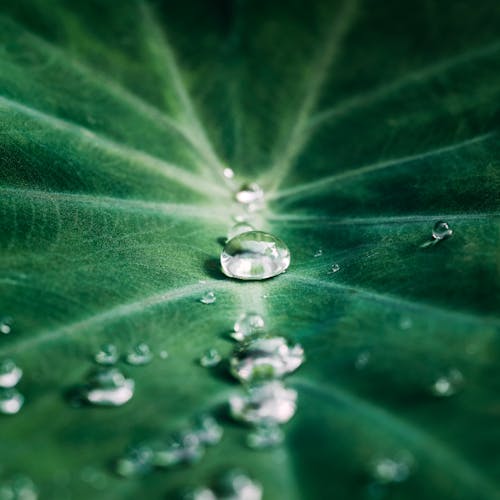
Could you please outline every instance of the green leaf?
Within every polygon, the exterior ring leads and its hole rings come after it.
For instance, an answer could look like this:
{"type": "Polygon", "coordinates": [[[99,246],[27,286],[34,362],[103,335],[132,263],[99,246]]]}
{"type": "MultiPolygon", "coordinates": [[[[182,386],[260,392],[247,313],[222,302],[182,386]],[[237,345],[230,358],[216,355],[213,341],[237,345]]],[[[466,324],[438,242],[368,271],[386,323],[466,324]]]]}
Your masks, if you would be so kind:
{"type": "Polygon", "coordinates": [[[19,388],[27,400],[20,414],[0,419],[0,482],[21,473],[33,479],[42,498],[172,498],[181,489],[209,483],[223,471],[237,465],[263,485],[265,499],[389,498],[499,499],[500,399],[498,310],[500,54],[498,1],[494,0],[375,2],[367,0],[277,2],[234,0],[141,3],[55,0],[3,0],[0,21],[0,250],[0,314],[14,318],[12,333],[0,338],[0,358],[12,357],[25,372],[19,388]],[[245,447],[246,428],[228,419],[225,401],[241,388],[224,370],[201,368],[197,359],[211,347],[228,357],[234,347],[227,336],[240,313],[250,310],[262,313],[271,332],[286,335],[303,345],[308,361],[285,382],[299,392],[298,412],[285,427],[285,444],[273,450],[258,452],[245,447]],[[267,203],[253,224],[282,238],[290,247],[293,261],[287,274],[260,283],[227,280],[215,265],[221,250],[220,241],[232,224],[234,184],[222,175],[225,167],[234,169],[238,181],[256,181],[265,188],[267,203]],[[111,464],[130,446],[183,428],[201,411],[216,411],[226,429],[222,443],[208,450],[201,463],[135,478],[118,478],[111,464]],[[101,343],[114,342],[122,353],[138,342],[148,342],[156,356],[148,366],[123,368],[136,381],[136,396],[121,408],[71,407],[63,394],[83,380],[101,343]],[[376,486],[371,474],[374,461],[404,453],[414,458],[409,477],[400,483],[376,486]],[[429,387],[452,368],[464,375],[463,390],[450,398],[433,397],[429,387]],[[448,221],[454,236],[427,247],[435,222],[448,221]],[[205,306],[198,300],[207,290],[216,292],[217,303],[205,306]],[[363,370],[355,368],[360,354],[369,360],[363,370]]]}

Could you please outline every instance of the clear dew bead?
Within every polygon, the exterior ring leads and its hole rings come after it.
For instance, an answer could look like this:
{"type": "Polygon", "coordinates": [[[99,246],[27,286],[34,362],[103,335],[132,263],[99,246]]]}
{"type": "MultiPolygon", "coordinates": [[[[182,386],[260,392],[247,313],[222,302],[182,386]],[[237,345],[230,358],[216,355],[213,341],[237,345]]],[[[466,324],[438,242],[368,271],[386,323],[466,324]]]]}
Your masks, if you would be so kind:
{"type": "Polygon", "coordinates": [[[235,224],[229,229],[227,236],[227,240],[230,240],[235,237],[241,234],[243,234],[250,231],[254,231],[255,230],[253,226],[246,222],[239,222],[235,224]]]}
{"type": "Polygon", "coordinates": [[[146,365],[152,361],[153,355],[149,346],[145,343],[139,343],[127,354],[126,358],[126,362],[131,365],[136,366],[146,365]]]}
{"type": "Polygon", "coordinates": [[[199,300],[202,304],[206,304],[207,305],[212,304],[216,302],[216,296],[214,292],[213,291],[209,291],[205,293],[199,300]]]}
{"type": "Polygon", "coordinates": [[[224,274],[229,277],[244,280],[262,280],[276,276],[286,271],[290,264],[290,251],[283,241],[271,234],[259,231],[249,231],[233,238],[227,242],[220,257],[221,267],[224,274]]]}
{"type": "Polygon", "coordinates": [[[445,374],[437,378],[434,382],[431,387],[431,392],[434,396],[439,397],[449,397],[457,393],[462,387],[464,383],[464,379],[462,374],[459,370],[455,369],[451,369],[445,374]]]}
{"type": "Polygon", "coordinates": [[[273,424],[273,425],[258,426],[257,428],[248,434],[246,441],[247,445],[249,448],[258,450],[271,448],[279,446],[284,441],[284,433],[278,425],[273,424]]]}
{"type": "Polygon", "coordinates": [[[2,317],[4,318],[0,318],[0,333],[4,334],[6,335],[11,333],[12,329],[13,320],[9,317],[2,317]]]}
{"type": "Polygon", "coordinates": [[[255,425],[268,425],[285,423],[291,419],[295,413],[297,404],[297,391],[286,388],[281,381],[273,381],[251,387],[245,395],[234,395],[230,397],[229,402],[230,414],[237,421],[255,425]]]}
{"type": "Polygon", "coordinates": [[[331,273],[335,273],[339,271],[340,269],[340,265],[336,263],[334,263],[331,267],[331,273]]]}
{"type": "Polygon", "coordinates": [[[11,359],[6,359],[0,362],[0,388],[9,388],[14,387],[18,383],[22,376],[23,372],[11,359]]]}
{"type": "Polygon", "coordinates": [[[245,382],[250,382],[256,380],[280,378],[296,370],[304,362],[304,349],[298,344],[290,346],[284,337],[276,337],[274,338],[259,338],[252,340],[237,348],[234,355],[230,358],[230,372],[239,380],[245,382]]]}
{"type": "Polygon", "coordinates": [[[113,365],[118,361],[119,355],[117,347],[113,344],[105,344],[101,346],[99,351],[95,354],[94,359],[96,363],[103,365],[113,365]]]}
{"type": "Polygon", "coordinates": [[[15,389],[10,388],[6,389],[2,388],[0,391],[0,413],[6,415],[13,415],[18,413],[22,407],[24,403],[24,396],[15,389]]]}
{"type": "Polygon", "coordinates": [[[214,367],[218,365],[222,359],[221,355],[219,353],[216,349],[212,348],[206,351],[200,359],[200,365],[203,367],[208,367],[206,368],[214,367]]]}
{"type": "Polygon", "coordinates": [[[115,368],[103,369],[92,372],[88,378],[88,383],[82,389],[82,396],[88,403],[99,406],[105,406],[116,407],[121,406],[130,400],[134,393],[135,384],[133,380],[125,377],[122,372],[115,368]]]}
{"type": "Polygon", "coordinates": [[[265,327],[265,322],[262,316],[256,313],[250,312],[241,314],[237,320],[234,325],[234,331],[231,335],[232,338],[240,342],[241,342],[254,335],[263,332],[265,327]]]}
{"type": "Polygon", "coordinates": [[[453,231],[449,226],[447,222],[441,221],[437,221],[433,228],[432,235],[435,241],[436,240],[442,240],[451,237],[453,233],[453,231]]]}

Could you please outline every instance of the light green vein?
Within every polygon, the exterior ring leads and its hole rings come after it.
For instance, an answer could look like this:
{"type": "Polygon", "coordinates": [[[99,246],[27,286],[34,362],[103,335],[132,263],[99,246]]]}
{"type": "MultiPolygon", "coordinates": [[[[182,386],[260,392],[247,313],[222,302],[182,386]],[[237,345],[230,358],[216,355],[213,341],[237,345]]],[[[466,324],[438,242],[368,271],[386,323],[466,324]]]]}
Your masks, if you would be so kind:
{"type": "Polygon", "coordinates": [[[323,86],[328,76],[328,72],[338,57],[341,49],[342,41],[353,25],[357,14],[357,0],[345,0],[343,5],[336,18],[330,27],[328,35],[317,51],[319,55],[310,71],[308,71],[308,85],[305,93],[284,146],[277,149],[273,156],[273,165],[260,182],[268,186],[268,192],[272,195],[278,188],[292,167],[295,160],[302,150],[309,137],[307,132],[311,115],[317,104],[323,86]]]}
{"type": "Polygon", "coordinates": [[[491,132],[468,140],[431,150],[426,152],[384,161],[352,169],[319,179],[315,181],[272,193],[267,196],[267,200],[276,200],[286,198],[288,201],[292,199],[296,200],[307,196],[311,196],[326,190],[337,183],[344,180],[359,177],[371,173],[391,168],[396,168],[406,166],[411,163],[454,152],[461,149],[484,142],[489,139],[495,136],[497,132],[491,132]]]}
{"type": "Polygon", "coordinates": [[[208,182],[178,166],[160,159],[145,152],[113,141],[95,133],[83,127],[16,102],[8,98],[0,96],[0,111],[16,111],[35,120],[60,131],[68,134],[90,147],[99,148],[105,152],[127,163],[135,163],[139,166],[164,177],[178,184],[184,185],[192,190],[205,195],[209,194],[215,197],[228,197],[228,192],[217,184],[208,182]]]}

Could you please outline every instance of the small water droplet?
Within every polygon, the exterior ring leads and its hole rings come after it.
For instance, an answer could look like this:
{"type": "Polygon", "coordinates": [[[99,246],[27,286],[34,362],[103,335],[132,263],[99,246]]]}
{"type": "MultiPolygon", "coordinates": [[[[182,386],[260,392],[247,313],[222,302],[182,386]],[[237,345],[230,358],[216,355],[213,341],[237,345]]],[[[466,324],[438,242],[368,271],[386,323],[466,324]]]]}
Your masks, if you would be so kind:
{"type": "Polygon", "coordinates": [[[0,362],[0,388],[9,388],[14,387],[18,383],[22,376],[23,372],[11,359],[6,359],[0,362]]]}
{"type": "Polygon", "coordinates": [[[99,351],[95,354],[94,359],[98,364],[105,365],[112,365],[116,363],[119,359],[119,355],[117,347],[113,344],[105,344],[101,346],[99,351]]]}
{"type": "Polygon", "coordinates": [[[236,348],[235,352],[230,361],[230,369],[232,374],[241,381],[246,382],[262,379],[280,378],[296,370],[304,362],[304,349],[298,344],[290,346],[284,337],[275,337],[273,338],[258,338],[251,340],[243,345],[236,348]]]}
{"type": "Polygon", "coordinates": [[[223,174],[226,179],[230,179],[234,178],[234,171],[230,168],[224,168],[223,173],[223,174]]]}
{"type": "Polygon", "coordinates": [[[195,421],[191,432],[196,435],[200,443],[206,446],[212,446],[219,443],[221,441],[223,434],[223,429],[213,417],[207,414],[202,414],[195,421]]]}
{"type": "Polygon", "coordinates": [[[24,403],[24,396],[15,389],[11,388],[0,388],[0,413],[7,415],[13,415],[18,413],[22,407],[24,403]]]}
{"type": "Polygon", "coordinates": [[[0,333],[5,334],[10,334],[12,330],[13,321],[11,317],[4,317],[0,319],[0,333]]]}
{"type": "Polygon", "coordinates": [[[204,304],[212,304],[216,302],[216,296],[214,292],[212,291],[208,291],[200,298],[200,302],[204,304]]]}
{"type": "Polygon", "coordinates": [[[167,351],[166,350],[162,350],[161,352],[160,350],[159,357],[162,359],[167,359],[168,357],[169,356],[167,351]]]}
{"type": "Polygon", "coordinates": [[[195,463],[201,459],[205,453],[205,449],[201,442],[199,437],[196,432],[188,431],[184,431],[176,434],[165,443],[157,443],[153,448],[153,462],[155,466],[160,467],[169,468],[182,463],[187,464],[195,463]]]}
{"type": "Polygon", "coordinates": [[[335,273],[339,271],[340,269],[340,265],[338,263],[334,263],[331,267],[331,273],[335,273]]]}
{"type": "Polygon", "coordinates": [[[130,400],[133,396],[135,383],[132,379],[126,378],[122,372],[115,368],[105,368],[92,372],[89,376],[86,384],[82,389],[82,396],[84,400],[93,405],[116,407],[121,406],[130,400]]]}
{"type": "Polygon", "coordinates": [[[203,367],[213,367],[219,364],[222,358],[218,351],[216,349],[212,348],[208,350],[204,353],[204,354],[200,359],[200,365],[203,367]]]}
{"type": "Polygon", "coordinates": [[[455,369],[451,369],[445,374],[437,378],[431,386],[431,390],[432,394],[438,397],[447,397],[451,396],[455,394],[462,388],[464,381],[463,375],[459,370],[455,369]]]}
{"type": "Polygon", "coordinates": [[[453,231],[449,226],[447,222],[441,221],[437,221],[433,228],[432,235],[433,239],[439,241],[448,238],[452,236],[453,232],[453,231]]]}
{"type": "Polygon", "coordinates": [[[265,327],[265,322],[262,316],[258,314],[253,312],[241,314],[237,320],[234,325],[234,331],[231,335],[232,338],[240,342],[245,340],[250,337],[263,331],[265,327]]]}
{"type": "Polygon", "coordinates": [[[231,416],[236,420],[242,422],[255,425],[269,425],[281,423],[285,423],[291,419],[295,413],[296,409],[297,393],[295,390],[286,388],[281,381],[274,381],[254,386],[248,390],[245,395],[236,394],[230,397],[229,404],[231,416]]]}
{"type": "Polygon", "coordinates": [[[236,201],[245,206],[247,210],[252,212],[258,210],[263,207],[264,199],[264,192],[258,184],[254,183],[248,183],[241,186],[239,191],[235,195],[236,201]]]}
{"type": "Polygon", "coordinates": [[[283,241],[271,234],[259,231],[249,231],[233,238],[227,242],[222,252],[220,259],[222,270],[226,276],[243,280],[262,280],[276,276],[286,271],[290,264],[290,253],[288,248],[283,241]]]}
{"type": "Polygon", "coordinates": [[[320,257],[323,255],[323,251],[322,249],[318,249],[314,254],[314,256],[315,258],[320,257]]]}
{"type": "Polygon", "coordinates": [[[140,445],[131,448],[120,458],[117,460],[115,469],[118,475],[125,477],[131,477],[140,476],[146,474],[152,470],[154,453],[152,449],[147,445],[140,445]]]}
{"type": "Polygon", "coordinates": [[[278,425],[272,424],[274,425],[267,425],[259,426],[253,431],[248,434],[246,443],[247,442],[248,447],[254,449],[266,449],[279,446],[284,441],[284,433],[278,425]]]}
{"type": "Polygon", "coordinates": [[[149,346],[145,343],[139,343],[127,354],[126,358],[126,362],[131,365],[136,366],[140,366],[145,365],[151,362],[153,355],[149,346]]]}
{"type": "Polygon", "coordinates": [[[408,317],[404,317],[400,319],[399,325],[402,330],[407,330],[411,328],[413,324],[412,319],[408,317]]]}
{"type": "Polygon", "coordinates": [[[237,236],[244,233],[255,230],[253,226],[246,222],[238,222],[230,228],[227,235],[227,239],[228,241],[237,236]]]}
{"type": "Polygon", "coordinates": [[[0,500],[37,500],[38,496],[38,492],[32,480],[26,476],[20,475],[0,483],[0,500]]]}
{"type": "Polygon", "coordinates": [[[220,500],[261,500],[263,492],[262,486],[240,470],[231,470],[222,476],[217,485],[217,494],[216,498],[220,500]]]}
{"type": "Polygon", "coordinates": [[[371,357],[371,353],[368,351],[361,351],[363,352],[359,353],[355,361],[355,368],[359,370],[363,370],[367,366],[370,361],[371,357]]]}
{"type": "Polygon", "coordinates": [[[372,475],[376,481],[383,484],[402,482],[409,478],[413,464],[413,457],[410,455],[405,453],[394,457],[382,457],[379,459],[374,461],[372,465],[372,475]]]}
{"type": "Polygon", "coordinates": [[[182,498],[185,500],[217,500],[217,496],[215,494],[210,488],[206,487],[199,487],[185,494],[182,498]]]}

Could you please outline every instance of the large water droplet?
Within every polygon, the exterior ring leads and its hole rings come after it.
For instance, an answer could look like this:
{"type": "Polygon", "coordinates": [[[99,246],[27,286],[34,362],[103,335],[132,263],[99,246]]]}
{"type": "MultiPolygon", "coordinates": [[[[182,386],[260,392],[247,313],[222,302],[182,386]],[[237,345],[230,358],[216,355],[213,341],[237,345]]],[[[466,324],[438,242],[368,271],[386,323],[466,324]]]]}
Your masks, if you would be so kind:
{"type": "Polygon", "coordinates": [[[462,388],[464,381],[463,375],[459,370],[455,369],[451,369],[445,374],[437,378],[431,386],[431,390],[432,394],[438,397],[447,397],[451,396],[455,394],[462,388]]]}
{"type": "Polygon", "coordinates": [[[130,448],[124,456],[118,459],[116,465],[116,471],[120,476],[127,477],[131,477],[143,475],[151,471],[153,463],[153,450],[147,445],[141,445],[130,448]]]}
{"type": "Polygon", "coordinates": [[[254,227],[248,223],[246,222],[239,222],[231,227],[227,235],[227,240],[230,240],[235,237],[241,234],[243,234],[250,231],[254,231],[254,227]]]}
{"type": "Polygon", "coordinates": [[[249,433],[246,441],[248,446],[253,449],[266,449],[278,446],[284,441],[284,433],[278,425],[273,424],[273,425],[258,426],[255,430],[249,433]]]}
{"type": "Polygon", "coordinates": [[[256,313],[251,312],[247,313],[243,313],[234,324],[234,331],[231,335],[231,337],[240,342],[245,340],[250,337],[263,331],[265,327],[265,322],[262,316],[256,313]]]}
{"type": "Polygon", "coordinates": [[[89,403],[100,406],[109,406],[114,407],[121,406],[130,400],[133,396],[135,383],[132,379],[126,378],[122,372],[115,368],[109,369],[101,369],[91,373],[88,378],[88,382],[82,389],[82,397],[89,403]]]}
{"type": "Polygon", "coordinates": [[[245,395],[234,395],[230,397],[229,402],[230,411],[231,415],[235,420],[255,425],[269,425],[288,422],[296,412],[297,391],[286,388],[281,381],[273,381],[257,385],[249,389],[245,395]]]}
{"type": "Polygon", "coordinates": [[[103,365],[113,365],[118,361],[119,355],[117,347],[113,344],[105,344],[101,346],[99,351],[95,354],[94,358],[97,363],[103,365]]]}
{"type": "Polygon", "coordinates": [[[4,317],[0,319],[0,333],[5,334],[10,334],[12,330],[12,326],[13,322],[12,318],[8,317],[4,317]]]}
{"type": "Polygon", "coordinates": [[[153,355],[149,346],[145,343],[139,343],[127,354],[126,358],[126,362],[131,365],[138,366],[145,365],[151,362],[153,355]]]}
{"type": "Polygon", "coordinates": [[[216,349],[212,348],[208,350],[207,350],[200,359],[200,365],[203,367],[213,367],[219,364],[222,358],[218,351],[216,349]]]}
{"type": "Polygon", "coordinates": [[[290,263],[290,253],[288,248],[283,241],[271,234],[259,231],[250,231],[239,235],[227,242],[222,252],[220,259],[222,270],[226,276],[243,280],[261,280],[273,277],[286,271],[290,263]]]}
{"type": "Polygon", "coordinates": [[[245,206],[250,211],[254,211],[259,209],[263,205],[264,199],[264,191],[258,184],[254,183],[248,183],[241,186],[239,191],[235,195],[235,200],[245,206]]]}
{"type": "Polygon", "coordinates": [[[18,383],[21,378],[23,373],[21,369],[10,359],[5,359],[7,360],[0,361],[0,388],[9,388],[14,387],[18,383]]]}
{"type": "Polygon", "coordinates": [[[208,291],[200,298],[200,302],[204,304],[212,304],[216,302],[216,296],[214,292],[212,291],[208,291]]]}
{"type": "Polygon", "coordinates": [[[13,415],[18,413],[22,407],[24,403],[24,396],[15,389],[10,388],[6,389],[2,388],[0,390],[0,413],[7,415],[13,415]]]}
{"type": "Polygon", "coordinates": [[[449,226],[447,222],[441,221],[437,221],[433,228],[432,235],[435,241],[436,240],[442,240],[451,237],[453,233],[453,231],[449,226]]]}
{"type": "Polygon", "coordinates": [[[296,370],[304,362],[304,349],[298,344],[290,347],[285,338],[281,337],[274,338],[259,338],[252,340],[237,348],[230,361],[230,369],[232,374],[241,381],[246,382],[261,379],[279,378],[296,370]]]}

